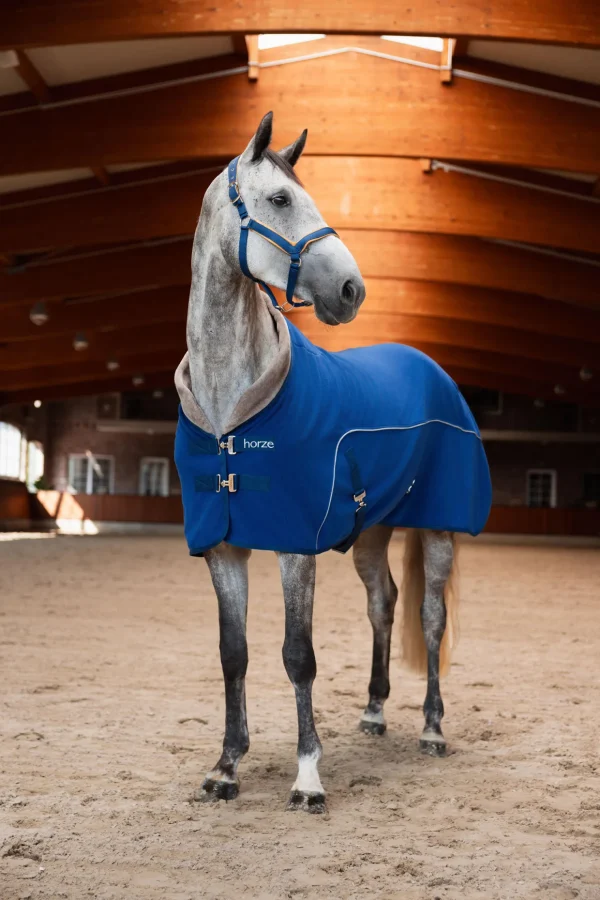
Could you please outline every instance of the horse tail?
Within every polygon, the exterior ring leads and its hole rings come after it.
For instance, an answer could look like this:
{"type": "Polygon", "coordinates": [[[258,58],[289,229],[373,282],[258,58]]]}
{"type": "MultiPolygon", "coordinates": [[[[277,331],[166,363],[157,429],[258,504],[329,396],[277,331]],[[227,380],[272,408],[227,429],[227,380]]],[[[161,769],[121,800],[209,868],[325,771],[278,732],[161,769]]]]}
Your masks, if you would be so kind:
{"type": "MultiPolygon", "coordinates": [[[[405,532],[405,547],[403,567],[402,597],[403,601],[402,634],[402,650],[403,659],[408,668],[420,674],[427,674],[427,651],[424,639],[420,613],[425,591],[425,580],[422,532],[416,529],[410,529],[405,532]]],[[[458,544],[454,534],[449,534],[452,544],[453,558],[450,572],[444,588],[444,599],[447,617],[446,626],[440,649],[440,675],[446,675],[450,669],[451,651],[457,644],[459,631],[458,614],[459,593],[458,588],[458,568],[457,564],[458,544]]]]}

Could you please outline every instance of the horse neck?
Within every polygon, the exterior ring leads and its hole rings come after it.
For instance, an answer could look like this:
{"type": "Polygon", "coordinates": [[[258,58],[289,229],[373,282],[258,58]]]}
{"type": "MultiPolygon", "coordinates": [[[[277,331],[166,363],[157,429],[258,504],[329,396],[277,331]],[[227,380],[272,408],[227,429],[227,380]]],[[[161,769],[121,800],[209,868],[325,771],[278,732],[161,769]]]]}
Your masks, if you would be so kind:
{"type": "Polygon", "coordinates": [[[262,295],[254,283],[229,267],[211,236],[209,226],[201,220],[196,238],[193,259],[193,271],[187,322],[187,338],[191,386],[194,397],[210,422],[217,437],[222,435],[231,413],[242,395],[267,369],[277,354],[278,340],[273,321],[262,295]]]}

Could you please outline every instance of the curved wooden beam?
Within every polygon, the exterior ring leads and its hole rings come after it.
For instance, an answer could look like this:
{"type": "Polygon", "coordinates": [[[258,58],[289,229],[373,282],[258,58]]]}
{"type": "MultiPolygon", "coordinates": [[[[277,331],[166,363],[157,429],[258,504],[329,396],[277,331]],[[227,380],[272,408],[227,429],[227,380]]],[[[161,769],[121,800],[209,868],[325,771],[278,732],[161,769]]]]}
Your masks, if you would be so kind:
{"type": "Polygon", "coordinates": [[[585,0],[578,0],[567,7],[559,0],[540,5],[522,0],[499,0],[486,7],[464,0],[445,6],[433,0],[423,0],[418,4],[399,4],[391,0],[369,4],[356,0],[331,0],[325,5],[315,0],[309,0],[298,6],[270,3],[265,0],[245,0],[237,5],[234,16],[228,7],[216,5],[208,0],[143,0],[134,4],[124,4],[119,0],[103,0],[93,3],[70,0],[5,0],[0,17],[1,45],[7,48],[41,45],[79,43],[181,35],[309,32],[455,36],[600,46],[600,31],[593,5],[585,0]]]}
{"type": "MultiPolygon", "coordinates": [[[[236,155],[247,143],[265,110],[274,110],[279,142],[284,145],[295,139],[301,126],[310,128],[310,153],[354,156],[369,155],[459,159],[500,164],[594,172],[598,163],[597,147],[600,136],[600,114],[597,108],[466,79],[456,79],[451,92],[440,85],[439,72],[351,52],[261,69],[260,81],[249,84],[246,72],[212,79],[208,90],[204,81],[194,81],[156,90],[18,112],[4,116],[3,127],[11,137],[0,145],[0,175],[94,165],[236,155]],[[577,140],[565,145],[564,134],[577,134],[577,140]]],[[[409,47],[399,51],[391,44],[377,40],[378,52],[405,57],[412,55],[409,47]]],[[[288,48],[263,51],[264,62],[273,62],[290,55],[288,48]]],[[[315,53],[338,48],[349,40],[332,39],[310,49],[315,53]]],[[[374,42],[358,40],[349,42],[369,50],[374,42]]],[[[296,57],[307,52],[291,49],[296,57]]]]}
{"type": "MultiPolygon", "coordinates": [[[[593,311],[530,295],[455,284],[400,279],[366,278],[367,300],[357,319],[359,327],[365,311],[382,316],[381,321],[399,314],[452,320],[513,328],[536,335],[551,336],[600,345],[600,311],[593,311]]],[[[132,321],[140,321],[143,328],[162,322],[183,322],[186,316],[189,293],[188,285],[175,285],[66,304],[56,302],[47,304],[49,322],[43,326],[36,326],[30,321],[28,309],[23,305],[0,308],[1,333],[5,346],[0,347],[0,368],[12,359],[23,359],[30,355],[56,353],[58,358],[71,349],[64,336],[72,338],[75,332],[106,333],[114,336],[117,331],[130,329],[132,321]]]]}
{"type": "MultiPolygon", "coordinates": [[[[507,353],[529,359],[557,363],[572,367],[576,373],[584,366],[594,367],[594,363],[598,356],[598,344],[546,336],[541,338],[535,334],[514,328],[486,325],[470,322],[410,315],[372,312],[368,309],[368,298],[357,319],[350,323],[336,328],[336,332],[343,328],[343,346],[352,346],[365,342],[371,344],[387,341],[407,343],[426,342],[500,353],[507,353]]],[[[331,328],[323,325],[309,311],[300,311],[292,317],[312,341],[320,345],[324,339],[328,349],[338,349],[331,334],[331,328]]]]}
{"type": "MultiPolygon", "coordinates": [[[[374,157],[308,157],[299,163],[299,172],[327,222],[335,228],[344,229],[426,232],[526,242],[592,253],[600,253],[600,204],[577,196],[567,197],[525,187],[518,187],[467,175],[438,171],[429,175],[423,173],[418,160],[374,157]]],[[[18,253],[31,250],[134,241],[193,233],[205,191],[216,173],[188,173],[153,183],[140,182],[51,198],[30,205],[14,204],[6,195],[0,209],[0,252],[18,253]]]]}
{"type": "MultiPolygon", "coordinates": [[[[536,295],[568,303],[600,309],[600,267],[469,237],[395,231],[373,231],[344,228],[339,234],[355,257],[364,277],[436,281],[536,295]]],[[[0,271],[0,316],[3,340],[16,328],[19,336],[26,336],[16,323],[23,322],[23,314],[13,307],[17,304],[29,304],[41,299],[49,300],[140,289],[147,285],[165,286],[182,285],[189,286],[192,237],[171,243],[110,249],[98,256],[86,256],[84,248],[65,260],[56,259],[14,272],[0,271]]]]}

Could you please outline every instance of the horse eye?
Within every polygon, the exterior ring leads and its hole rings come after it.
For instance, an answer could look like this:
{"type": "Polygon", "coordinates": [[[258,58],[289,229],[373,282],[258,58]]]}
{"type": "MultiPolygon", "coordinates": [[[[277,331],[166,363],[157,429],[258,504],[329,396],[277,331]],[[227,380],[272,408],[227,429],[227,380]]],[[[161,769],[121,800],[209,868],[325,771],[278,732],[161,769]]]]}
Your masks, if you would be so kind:
{"type": "Polygon", "coordinates": [[[276,195],[271,198],[271,203],[275,206],[279,208],[285,207],[290,204],[287,197],[283,195],[276,195]]]}

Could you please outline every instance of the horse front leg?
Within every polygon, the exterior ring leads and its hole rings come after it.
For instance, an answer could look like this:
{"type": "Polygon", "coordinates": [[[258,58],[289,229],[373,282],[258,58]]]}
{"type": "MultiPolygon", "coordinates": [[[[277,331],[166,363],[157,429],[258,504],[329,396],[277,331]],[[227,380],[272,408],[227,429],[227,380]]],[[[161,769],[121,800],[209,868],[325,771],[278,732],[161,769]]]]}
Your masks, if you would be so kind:
{"type": "Polygon", "coordinates": [[[362,715],[359,726],[360,730],[368,734],[381,735],[386,731],[386,724],[383,711],[384,704],[390,693],[389,668],[391,634],[398,591],[391,574],[388,561],[388,547],[394,528],[380,525],[375,525],[361,533],[353,548],[353,557],[356,570],[367,590],[368,606],[368,615],[373,629],[373,647],[371,677],[369,685],[369,701],[362,715]]]}
{"type": "Polygon", "coordinates": [[[226,711],[223,751],[216,765],[207,775],[202,785],[201,799],[218,800],[233,800],[239,793],[238,764],[249,748],[249,739],[246,714],[245,681],[248,659],[246,628],[248,589],[248,561],[251,551],[231,546],[223,543],[205,554],[206,559],[218,600],[220,633],[220,652],[225,688],[226,711]]]}
{"type": "Polygon", "coordinates": [[[317,671],[312,642],[312,620],[316,565],[315,557],[280,553],[278,557],[282,579],[285,607],[285,638],[283,648],[283,660],[286,671],[295,691],[298,719],[298,774],[290,794],[288,809],[320,813],[325,812],[325,796],[318,772],[318,764],[322,754],[321,744],[315,727],[312,703],[312,687],[317,671]]]}

